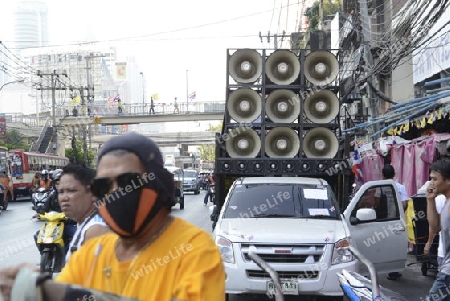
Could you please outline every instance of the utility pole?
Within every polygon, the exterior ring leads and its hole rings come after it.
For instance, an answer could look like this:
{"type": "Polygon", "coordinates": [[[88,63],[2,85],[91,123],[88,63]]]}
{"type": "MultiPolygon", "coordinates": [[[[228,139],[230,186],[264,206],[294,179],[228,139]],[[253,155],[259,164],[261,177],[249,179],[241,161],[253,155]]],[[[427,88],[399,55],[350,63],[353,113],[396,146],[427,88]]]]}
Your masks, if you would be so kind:
{"type": "MultiPolygon", "coordinates": [[[[362,20],[363,34],[364,56],[368,84],[366,85],[367,93],[369,100],[370,113],[373,120],[378,117],[378,111],[376,99],[374,97],[372,87],[375,87],[373,80],[373,75],[371,74],[373,66],[373,60],[372,56],[370,43],[371,39],[371,31],[368,10],[367,0],[360,0],[360,7],[362,20]]],[[[379,132],[379,124],[375,122],[372,126],[373,133],[379,132]]]]}
{"type": "Polygon", "coordinates": [[[188,107],[189,105],[189,96],[188,81],[188,70],[186,70],[186,113],[190,112],[189,111],[188,107]]]}
{"type": "Polygon", "coordinates": [[[270,43],[270,38],[273,37],[274,39],[274,49],[277,50],[278,48],[278,38],[281,37],[281,42],[283,42],[284,38],[288,38],[289,36],[290,35],[286,35],[284,29],[282,35],[276,35],[278,34],[271,35],[269,30],[268,35],[262,35],[260,31],[259,34],[259,35],[261,42],[263,42],[263,38],[267,38],[267,42],[270,43]]]}
{"type": "Polygon", "coordinates": [[[323,30],[324,28],[324,24],[323,19],[324,21],[323,12],[323,0],[320,0],[319,5],[319,21],[318,28],[319,30],[323,30]]]}
{"type": "Polygon", "coordinates": [[[66,90],[66,88],[57,88],[56,85],[56,77],[63,75],[67,77],[67,73],[64,72],[60,74],[55,70],[53,70],[53,73],[49,73],[47,74],[43,73],[39,70],[38,69],[37,74],[41,79],[44,76],[50,76],[51,83],[51,87],[47,88],[42,88],[42,84],[39,86],[41,87],[36,89],[39,90],[51,90],[52,92],[52,126],[56,128],[56,115],[55,111],[56,107],[56,90],[66,90]]]}
{"type": "MultiPolygon", "coordinates": [[[[88,165],[89,164],[88,159],[87,140],[87,128],[85,124],[81,124],[82,133],[83,145],[83,156],[84,164],[88,165]]],[[[82,102],[82,108],[85,106],[85,101],[84,90],[82,86],[79,90],[80,91],[80,95],[82,102]]],[[[86,89],[88,92],[88,96],[89,94],[89,90],[87,86],[86,89]]],[[[82,111],[83,112],[84,112],[83,108],[82,111]]]]}
{"type": "MultiPolygon", "coordinates": [[[[66,76],[67,78],[67,73],[64,71],[63,73],[59,73],[55,70],[53,70],[53,73],[42,73],[39,69],[36,74],[42,79],[43,76],[50,76],[51,86],[51,87],[42,88],[42,82],[40,86],[37,90],[51,90],[52,94],[52,119],[53,137],[57,137],[57,132],[56,113],[56,90],[66,90],[66,88],[57,88],[56,85],[56,78],[62,75],[66,76]]],[[[56,140],[56,144],[60,143],[56,140]]]]}

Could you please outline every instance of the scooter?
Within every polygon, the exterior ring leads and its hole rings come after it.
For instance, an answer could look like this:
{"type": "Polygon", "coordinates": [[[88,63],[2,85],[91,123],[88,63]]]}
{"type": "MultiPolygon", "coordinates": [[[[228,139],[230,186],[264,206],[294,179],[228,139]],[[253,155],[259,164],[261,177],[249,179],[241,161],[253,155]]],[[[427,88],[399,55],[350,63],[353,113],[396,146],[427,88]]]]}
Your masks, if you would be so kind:
{"type": "Polygon", "coordinates": [[[361,254],[357,249],[349,245],[348,249],[360,262],[367,266],[369,271],[371,280],[355,272],[344,270],[340,273],[337,273],[340,285],[343,292],[350,300],[361,301],[407,301],[407,299],[399,294],[386,288],[380,286],[378,282],[378,277],[374,265],[361,254]]]}
{"type": "Polygon", "coordinates": [[[32,198],[33,208],[36,212],[38,214],[43,214],[50,211],[51,204],[54,199],[55,199],[56,195],[56,191],[53,189],[48,190],[48,189],[43,188],[39,188],[36,192],[32,194],[32,198]]]}
{"type": "Polygon", "coordinates": [[[46,221],[39,231],[37,239],[37,246],[41,254],[40,265],[41,272],[46,272],[51,274],[60,272],[65,264],[65,243],[63,233],[64,235],[65,222],[68,221],[64,213],[60,213],[53,211],[39,215],[39,219],[46,221]]]}

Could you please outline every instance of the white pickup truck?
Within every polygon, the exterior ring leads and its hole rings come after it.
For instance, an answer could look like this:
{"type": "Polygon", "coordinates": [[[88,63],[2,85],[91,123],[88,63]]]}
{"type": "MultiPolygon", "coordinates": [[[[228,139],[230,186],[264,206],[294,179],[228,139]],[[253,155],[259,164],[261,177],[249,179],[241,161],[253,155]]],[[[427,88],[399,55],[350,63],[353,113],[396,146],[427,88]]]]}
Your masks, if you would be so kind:
{"type": "Polygon", "coordinates": [[[372,262],[379,273],[404,272],[407,255],[407,235],[405,217],[395,184],[392,180],[375,181],[367,183],[360,188],[343,213],[341,213],[332,190],[325,180],[313,178],[289,177],[249,177],[236,180],[232,185],[222,207],[214,233],[215,241],[219,248],[224,262],[226,273],[226,287],[227,301],[230,295],[241,294],[274,294],[273,283],[267,273],[260,269],[247,255],[252,250],[273,267],[281,278],[284,295],[302,295],[329,296],[331,300],[342,300],[343,294],[336,274],[344,269],[364,273],[363,265],[355,259],[346,247],[350,244],[355,247],[368,259],[372,262]]]}

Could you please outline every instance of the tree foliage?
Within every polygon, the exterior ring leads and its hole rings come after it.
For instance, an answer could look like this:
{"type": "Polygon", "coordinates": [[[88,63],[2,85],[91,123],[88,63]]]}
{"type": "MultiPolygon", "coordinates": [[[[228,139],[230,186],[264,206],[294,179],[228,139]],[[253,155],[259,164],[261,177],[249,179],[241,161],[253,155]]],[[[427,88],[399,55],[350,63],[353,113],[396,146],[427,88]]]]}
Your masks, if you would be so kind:
{"type": "Polygon", "coordinates": [[[65,151],[65,156],[69,159],[70,163],[84,164],[91,167],[94,167],[94,160],[96,155],[95,154],[92,150],[88,148],[88,162],[84,162],[84,157],[82,141],[80,140],[75,140],[72,144],[72,148],[66,148],[65,151]]]}
{"type": "Polygon", "coordinates": [[[29,147],[24,141],[24,135],[19,132],[18,130],[14,129],[6,131],[6,143],[0,143],[0,145],[8,148],[9,149],[23,149],[28,151],[29,147]]]}
{"type": "MultiPolygon", "coordinates": [[[[315,1],[311,8],[309,8],[305,14],[308,18],[309,22],[309,30],[317,30],[318,28],[320,15],[319,12],[320,1],[315,1]]],[[[338,10],[340,3],[338,0],[331,1],[332,5],[329,0],[325,0],[324,2],[323,0],[323,14],[324,18],[326,16],[335,14],[338,10]]]]}
{"type": "MultiPolygon", "coordinates": [[[[200,153],[200,158],[204,160],[209,160],[214,161],[215,159],[215,144],[212,144],[208,145],[199,145],[198,149],[200,153]]],[[[208,131],[215,132],[221,132],[222,128],[222,122],[218,123],[220,124],[214,125],[210,125],[208,129],[208,131]]]]}

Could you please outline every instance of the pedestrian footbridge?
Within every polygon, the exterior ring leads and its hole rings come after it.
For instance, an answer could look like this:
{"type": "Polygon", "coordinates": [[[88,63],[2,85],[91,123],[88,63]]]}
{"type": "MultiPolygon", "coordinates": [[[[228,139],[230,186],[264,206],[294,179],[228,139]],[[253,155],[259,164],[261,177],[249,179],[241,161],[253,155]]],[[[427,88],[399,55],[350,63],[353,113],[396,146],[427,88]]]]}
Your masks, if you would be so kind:
{"type": "MultiPolygon", "coordinates": [[[[151,138],[161,147],[167,147],[179,145],[197,145],[214,144],[215,138],[215,133],[208,131],[203,131],[201,132],[188,132],[166,133],[161,133],[147,134],[145,135],[151,138]]],[[[111,138],[118,135],[96,135],[91,138],[92,143],[98,144],[102,144],[111,138]]]]}

